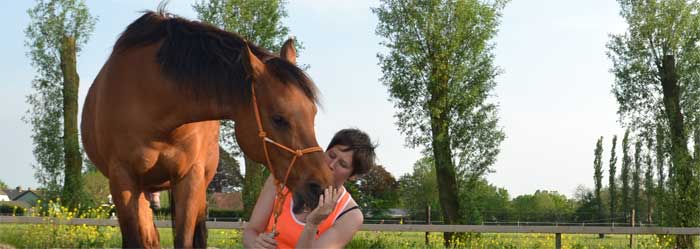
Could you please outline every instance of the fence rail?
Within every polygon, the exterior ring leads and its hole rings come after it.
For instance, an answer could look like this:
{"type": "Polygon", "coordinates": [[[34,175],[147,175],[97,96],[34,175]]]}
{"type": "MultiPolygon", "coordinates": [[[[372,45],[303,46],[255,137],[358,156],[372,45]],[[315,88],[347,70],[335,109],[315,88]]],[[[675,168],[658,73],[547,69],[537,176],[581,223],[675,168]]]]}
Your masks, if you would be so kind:
{"type": "MultiPolygon", "coordinates": [[[[465,232],[488,233],[551,233],[574,234],[651,234],[674,235],[700,235],[700,227],[620,227],[598,226],[535,226],[531,225],[527,226],[501,225],[428,225],[406,224],[363,224],[360,230],[367,231],[417,232],[465,232]]],[[[118,226],[117,220],[111,219],[84,219],[76,218],[68,220],[42,217],[10,216],[0,216],[0,224],[45,224],[50,223],[72,225],[109,226],[118,226]]],[[[206,227],[214,229],[244,229],[246,222],[231,222],[208,221],[206,227]]],[[[171,227],[171,221],[167,220],[155,220],[156,227],[166,228],[171,227]]]]}
{"type": "MultiPolygon", "coordinates": [[[[700,227],[621,227],[599,226],[535,226],[491,225],[428,225],[406,224],[363,224],[360,230],[367,231],[415,232],[464,232],[487,233],[540,233],[555,234],[556,248],[561,248],[561,234],[619,234],[636,235],[647,234],[670,235],[700,235],[700,227]]],[[[118,226],[117,220],[111,219],[84,219],[76,218],[68,220],[42,217],[8,216],[0,216],[0,224],[57,224],[76,225],[105,226],[118,226]]],[[[206,224],[209,229],[244,229],[246,222],[228,222],[208,221],[206,224]]],[[[155,225],[162,228],[171,227],[171,221],[167,220],[156,220],[155,225]]]]}

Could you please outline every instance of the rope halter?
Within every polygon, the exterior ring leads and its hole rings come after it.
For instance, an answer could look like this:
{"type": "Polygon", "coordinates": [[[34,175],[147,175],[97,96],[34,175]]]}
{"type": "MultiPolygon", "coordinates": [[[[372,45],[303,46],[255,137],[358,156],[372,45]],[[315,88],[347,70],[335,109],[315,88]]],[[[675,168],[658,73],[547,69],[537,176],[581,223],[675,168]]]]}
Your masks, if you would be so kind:
{"type": "Polygon", "coordinates": [[[311,147],[303,149],[292,149],[269,138],[263,128],[259,111],[255,89],[254,84],[251,84],[251,88],[253,101],[253,106],[258,129],[258,136],[262,141],[263,148],[268,170],[269,170],[275,179],[276,190],[276,199],[274,207],[273,206],[274,221],[272,229],[273,234],[277,235],[276,228],[278,218],[282,210],[284,200],[289,192],[288,190],[282,193],[292,169],[297,159],[306,154],[317,152],[323,152],[322,148],[318,146],[311,147]],[[294,155],[287,170],[282,182],[279,181],[280,178],[276,175],[274,170],[273,170],[268,151],[267,143],[273,144],[279,148],[287,151],[294,155]]]}

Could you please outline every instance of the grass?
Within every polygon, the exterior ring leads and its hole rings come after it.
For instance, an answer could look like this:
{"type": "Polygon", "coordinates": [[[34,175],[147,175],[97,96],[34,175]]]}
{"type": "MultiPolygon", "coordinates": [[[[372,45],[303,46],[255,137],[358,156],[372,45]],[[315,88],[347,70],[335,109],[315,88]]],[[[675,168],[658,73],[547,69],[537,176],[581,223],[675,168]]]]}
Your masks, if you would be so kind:
{"type": "MultiPolygon", "coordinates": [[[[121,236],[117,227],[99,227],[55,225],[6,224],[0,226],[0,245],[4,244],[19,248],[51,248],[55,247],[70,248],[110,248],[121,247],[121,236]]],[[[345,248],[444,248],[442,244],[442,233],[430,233],[428,246],[425,242],[425,233],[419,232],[379,232],[359,231],[345,248]]],[[[554,248],[554,234],[494,234],[486,233],[475,236],[470,240],[454,243],[458,248],[506,248],[517,249],[554,248]]],[[[629,237],[625,235],[606,235],[604,239],[599,239],[597,235],[573,235],[563,234],[562,239],[562,248],[568,249],[599,248],[628,248],[629,237]]],[[[208,246],[214,248],[242,248],[242,234],[237,230],[209,229],[208,246]]],[[[665,241],[654,235],[637,235],[637,248],[670,248],[671,241],[665,241]]],[[[163,228],[159,230],[161,238],[161,245],[165,248],[173,248],[172,233],[171,228],[163,228]]]]}
{"type": "MultiPolygon", "coordinates": [[[[10,224],[0,225],[0,245],[4,244],[12,246],[16,248],[51,248],[55,247],[64,248],[117,248],[121,247],[121,236],[118,227],[70,226],[65,225],[57,226],[53,229],[47,227],[48,225],[10,224]],[[40,231],[37,226],[43,226],[40,231]]],[[[218,248],[242,248],[241,234],[238,230],[209,229],[208,238],[208,246],[218,248]]],[[[172,229],[168,228],[159,228],[160,239],[162,247],[169,248],[173,248],[172,229]]]]}
{"type": "MultiPolygon", "coordinates": [[[[60,225],[53,223],[50,219],[46,219],[44,224],[0,224],[0,249],[11,247],[20,248],[114,248],[121,247],[121,235],[118,227],[77,225],[60,225]]],[[[430,233],[429,242],[425,244],[425,232],[378,232],[362,231],[355,234],[353,240],[345,247],[350,248],[443,248],[442,233],[430,233]]],[[[493,248],[520,249],[553,248],[555,243],[553,234],[505,234],[483,233],[470,235],[452,244],[458,248],[478,248],[489,249],[493,248]]],[[[60,205],[60,199],[46,203],[40,203],[35,207],[24,212],[32,216],[50,217],[68,221],[74,217],[104,219],[109,217],[109,208],[88,209],[80,212],[76,209],[70,210],[60,205]]],[[[599,239],[597,234],[587,235],[576,235],[562,234],[562,248],[571,249],[608,248],[629,248],[629,237],[625,235],[608,235],[603,239],[599,239]]],[[[209,229],[208,246],[214,248],[242,248],[241,232],[236,230],[209,229]]],[[[673,241],[671,237],[648,235],[638,235],[636,239],[637,248],[671,248],[673,241]]],[[[161,247],[168,248],[173,248],[172,228],[159,228],[161,247]]]]}
{"type": "MultiPolygon", "coordinates": [[[[425,245],[425,233],[421,232],[367,232],[363,231],[358,233],[346,248],[444,248],[442,237],[442,233],[430,233],[429,238],[429,243],[425,245]]],[[[486,249],[507,248],[517,249],[554,248],[555,244],[555,238],[554,234],[505,234],[483,233],[464,241],[454,242],[455,246],[459,248],[482,248],[486,249]]],[[[599,248],[629,248],[629,239],[628,235],[606,235],[604,239],[599,239],[597,234],[576,235],[562,234],[562,248],[568,249],[599,248]]],[[[637,248],[670,248],[672,243],[669,239],[652,235],[635,235],[637,248]]]]}

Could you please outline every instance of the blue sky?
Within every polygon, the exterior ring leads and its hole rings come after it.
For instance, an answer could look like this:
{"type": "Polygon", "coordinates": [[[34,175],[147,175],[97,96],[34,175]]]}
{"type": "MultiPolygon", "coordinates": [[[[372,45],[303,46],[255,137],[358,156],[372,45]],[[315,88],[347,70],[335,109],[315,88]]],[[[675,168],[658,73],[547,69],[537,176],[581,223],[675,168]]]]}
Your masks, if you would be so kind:
{"type": "MultiPolygon", "coordinates": [[[[614,79],[609,70],[611,64],[605,53],[609,34],[624,32],[625,24],[618,14],[619,8],[615,1],[603,0],[576,1],[548,0],[529,1],[513,0],[504,10],[499,33],[495,41],[496,64],[505,72],[498,77],[494,100],[500,107],[500,124],[507,134],[492,174],[487,177],[492,184],[508,189],[512,197],[539,189],[556,190],[571,197],[577,185],[593,186],[593,150],[597,137],[605,136],[604,168],[606,169],[612,134],[622,134],[616,115],[617,105],[610,91],[614,79]]],[[[284,20],[293,35],[303,42],[306,49],[300,53],[299,63],[311,65],[308,73],[320,88],[324,107],[317,117],[317,136],[321,145],[327,144],[333,133],[340,128],[355,127],[366,131],[379,143],[378,160],[396,177],[411,172],[413,163],[420,157],[419,150],[405,147],[405,137],[397,131],[393,114],[397,111],[388,99],[387,89],[378,80],[381,75],[376,54],[385,51],[374,31],[378,21],[369,8],[378,4],[374,1],[328,1],[294,0],[287,5],[289,17],[284,20]]],[[[12,186],[38,186],[33,177],[31,127],[20,120],[28,108],[25,99],[31,90],[30,83],[35,72],[26,56],[24,29],[30,22],[25,11],[35,4],[31,1],[1,1],[0,5],[1,27],[4,37],[0,41],[0,131],[3,139],[0,145],[0,179],[12,186]]],[[[91,12],[99,18],[94,32],[78,58],[78,71],[81,77],[80,102],[81,107],[87,89],[111,51],[114,41],[127,25],[140,15],[139,11],[156,8],[158,1],[131,0],[93,1],[86,1],[91,12]]],[[[167,8],[172,13],[191,18],[196,16],[190,5],[195,1],[171,1],[167,8]]]]}

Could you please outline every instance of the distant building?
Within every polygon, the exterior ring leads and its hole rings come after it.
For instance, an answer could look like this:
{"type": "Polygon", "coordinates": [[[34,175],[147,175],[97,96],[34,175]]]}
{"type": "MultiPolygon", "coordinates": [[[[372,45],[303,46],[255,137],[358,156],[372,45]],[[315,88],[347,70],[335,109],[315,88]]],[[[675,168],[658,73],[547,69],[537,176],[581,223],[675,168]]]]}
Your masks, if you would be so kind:
{"type": "Polygon", "coordinates": [[[243,205],[242,196],[241,192],[236,192],[226,193],[216,192],[211,195],[209,202],[209,206],[213,208],[223,209],[230,210],[243,210],[243,205]]]}
{"type": "MultiPolygon", "coordinates": [[[[10,189],[2,190],[1,192],[5,193],[5,194],[9,200],[8,201],[22,202],[26,203],[30,206],[34,206],[41,197],[38,193],[30,188],[24,191],[21,187],[17,187],[14,189],[10,189]]],[[[2,201],[2,194],[0,194],[0,201],[2,201]]]]}
{"type": "Polygon", "coordinates": [[[9,201],[11,200],[7,194],[1,189],[0,190],[0,201],[9,201]]]}
{"type": "Polygon", "coordinates": [[[404,209],[394,208],[390,208],[388,213],[388,217],[389,216],[393,218],[407,218],[408,216],[408,212],[404,209]]]}

